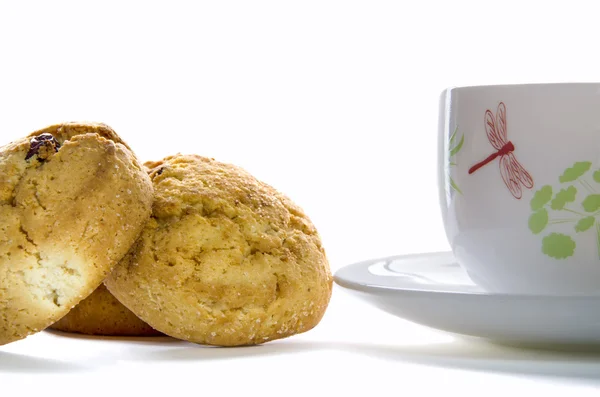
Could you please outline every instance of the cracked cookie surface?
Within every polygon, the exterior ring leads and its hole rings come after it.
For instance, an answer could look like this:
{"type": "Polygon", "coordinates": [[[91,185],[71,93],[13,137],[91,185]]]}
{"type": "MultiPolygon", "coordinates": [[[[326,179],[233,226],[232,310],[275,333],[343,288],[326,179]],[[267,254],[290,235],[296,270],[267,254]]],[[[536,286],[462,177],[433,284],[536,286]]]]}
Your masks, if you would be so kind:
{"type": "Polygon", "coordinates": [[[121,302],[152,327],[170,336],[202,344],[229,346],[258,344],[308,331],[318,324],[325,312],[331,296],[332,276],[319,234],[305,213],[289,199],[270,186],[257,180],[241,168],[195,155],[175,155],[158,162],[146,163],[156,192],[152,216],[136,243],[105,281],[105,285],[121,302]]]}
{"type": "Polygon", "coordinates": [[[65,332],[86,334],[90,335],[113,336],[158,336],[162,334],[151,327],[140,319],[133,313],[119,302],[102,284],[89,296],[72,309],[67,315],[49,327],[49,328],[65,332]]]}
{"type": "Polygon", "coordinates": [[[67,123],[50,126],[0,148],[0,345],[21,339],[47,327],[62,317],[79,302],[91,294],[132,245],[149,217],[152,203],[152,184],[143,168],[133,154],[112,129],[102,124],[67,123]]]}

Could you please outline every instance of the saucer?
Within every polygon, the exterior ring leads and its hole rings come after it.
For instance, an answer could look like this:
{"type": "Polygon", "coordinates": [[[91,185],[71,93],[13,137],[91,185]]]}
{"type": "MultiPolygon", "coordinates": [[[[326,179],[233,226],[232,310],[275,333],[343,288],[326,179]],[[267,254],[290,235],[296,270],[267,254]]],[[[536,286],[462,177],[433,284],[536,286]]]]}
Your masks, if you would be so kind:
{"type": "Polygon", "coordinates": [[[397,256],[366,261],[346,266],[335,273],[334,280],[339,285],[377,307],[391,314],[419,324],[461,336],[481,338],[497,343],[547,348],[580,345],[600,345],[600,296],[568,296],[497,294],[488,293],[473,283],[449,251],[414,255],[397,256]]]}

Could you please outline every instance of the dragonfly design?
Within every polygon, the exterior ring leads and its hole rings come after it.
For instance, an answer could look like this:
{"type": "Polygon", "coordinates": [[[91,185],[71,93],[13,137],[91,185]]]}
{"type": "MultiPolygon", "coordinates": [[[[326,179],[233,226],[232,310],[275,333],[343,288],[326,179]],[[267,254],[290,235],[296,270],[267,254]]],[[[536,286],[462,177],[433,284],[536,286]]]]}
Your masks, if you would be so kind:
{"type": "Polygon", "coordinates": [[[517,160],[514,154],[515,147],[512,142],[507,139],[506,107],[504,103],[500,101],[495,118],[492,111],[488,109],[485,114],[485,127],[488,139],[496,151],[480,162],[476,164],[469,169],[469,174],[473,173],[485,165],[491,162],[498,157],[501,176],[504,182],[512,195],[519,200],[522,196],[522,186],[531,189],[533,186],[533,180],[531,176],[517,160]]]}

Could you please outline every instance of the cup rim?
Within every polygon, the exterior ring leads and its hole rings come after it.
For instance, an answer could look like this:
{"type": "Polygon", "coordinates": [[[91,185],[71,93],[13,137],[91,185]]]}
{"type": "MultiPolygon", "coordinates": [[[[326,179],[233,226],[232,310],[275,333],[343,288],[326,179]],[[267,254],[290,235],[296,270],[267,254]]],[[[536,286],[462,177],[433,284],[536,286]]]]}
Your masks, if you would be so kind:
{"type": "Polygon", "coordinates": [[[445,93],[451,91],[462,91],[483,90],[487,89],[510,88],[523,88],[530,87],[534,88],[544,87],[575,86],[600,87],[600,81],[587,81],[581,82],[573,81],[571,82],[548,82],[544,83],[540,82],[536,83],[520,83],[498,84],[483,84],[475,85],[453,86],[448,87],[442,91],[445,93]]]}

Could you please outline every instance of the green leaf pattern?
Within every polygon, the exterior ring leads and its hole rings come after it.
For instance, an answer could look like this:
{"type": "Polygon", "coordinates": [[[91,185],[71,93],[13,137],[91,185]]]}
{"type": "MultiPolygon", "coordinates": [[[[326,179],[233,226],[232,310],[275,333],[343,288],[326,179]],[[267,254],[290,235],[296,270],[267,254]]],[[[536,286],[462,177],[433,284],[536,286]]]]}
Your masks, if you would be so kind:
{"type": "Polygon", "coordinates": [[[559,259],[564,259],[573,255],[576,245],[572,238],[567,235],[559,233],[551,233],[543,238],[542,243],[542,252],[547,255],[554,258],[559,259]]]}
{"type": "Polygon", "coordinates": [[[584,162],[577,162],[571,167],[566,169],[563,174],[559,178],[559,182],[562,183],[571,182],[576,180],[589,170],[591,166],[591,162],[586,161],[584,162]]]}
{"type": "MultiPolygon", "coordinates": [[[[450,168],[456,165],[456,161],[452,159],[457,155],[463,146],[464,142],[464,135],[461,135],[459,142],[455,146],[454,143],[455,143],[458,131],[458,125],[455,129],[449,139],[448,145],[449,149],[449,164],[450,168]]],[[[448,171],[449,184],[452,189],[462,195],[462,192],[448,171]]]]}
{"type": "Polygon", "coordinates": [[[583,232],[589,229],[593,226],[595,222],[595,218],[592,216],[588,216],[580,219],[575,226],[575,231],[578,232],[583,232]]]}
{"type": "Polygon", "coordinates": [[[545,185],[534,193],[534,197],[532,199],[530,203],[531,209],[535,211],[540,209],[547,203],[551,200],[552,196],[552,187],[549,185],[545,185]]]}
{"type": "Polygon", "coordinates": [[[570,186],[566,189],[562,189],[557,193],[555,197],[551,202],[551,208],[554,210],[562,210],[566,204],[575,201],[575,197],[577,192],[577,190],[574,186],[570,186]]]}
{"type": "Polygon", "coordinates": [[[535,234],[539,234],[540,232],[544,230],[548,223],[548,211],[544,208],[542,208],[532,214],[529,219],[529,227],[531,231],[535,234]]]}
{"type": "Polygon", "coordinates": [[[597,211],[600,207],[600,194],[589,194],[591,195],[586,196],[582,203],[583,208],[587,212],[593,212],[597,211]]]}
{"type": "Polygon", "coordinates": [[[458,187],[455,182],[451,177],[450,180],[450,186],[456,191],[460,194],[462,194],[462,192],[458,187]]]}
{"type": "Polygon", "coordinates": [[[464,143],[464,135],[462,135],[460,140],[458,144],[450,150],[450,157],[452,157],[458,153],[462,147],[464,143]]]}
{"type": "Polygon", "coordinates": [[[535,192],[530,202],[531,214],[528,220],[528,226],[531,232],[536,235],[542,234],[541,247],[543,254],[558,260],[562,260],[573,256],[577,247],[575,239],[580,233],[595,233],[598,244],[598,255],[600,259],[600,168],[592,173],[588,173],[592,166],[592,161],[580,161],[567,168],[558,178],[559,186],[544,185],[535,192]],[[573,236],[568,235],[568,229],[561,229],[562,234],[551,230],[557,224],[571,224],[573,236]]]}

